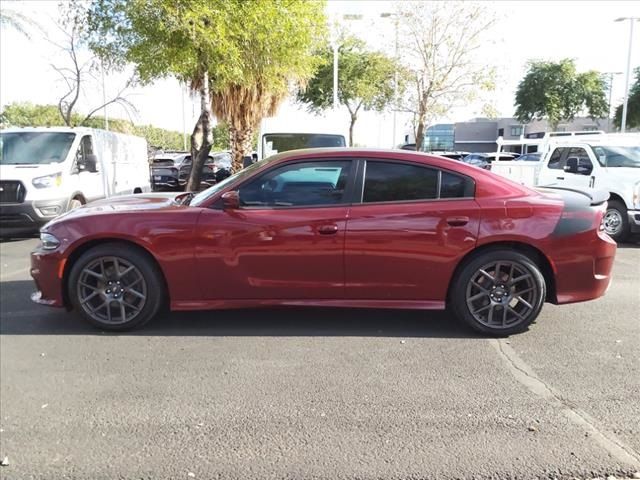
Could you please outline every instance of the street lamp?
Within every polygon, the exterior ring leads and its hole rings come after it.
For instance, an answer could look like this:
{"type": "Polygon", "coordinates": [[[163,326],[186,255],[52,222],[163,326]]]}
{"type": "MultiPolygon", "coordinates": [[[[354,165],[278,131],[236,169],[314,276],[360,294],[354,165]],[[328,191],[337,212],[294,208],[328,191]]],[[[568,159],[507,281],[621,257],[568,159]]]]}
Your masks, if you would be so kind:
{"type": "Polygon", "coordinates": [[[398,13],[393,13],[385,12],[380,14],[380,17],[385,18],[394,18],[395,40],[395,58],[394,58],[396,65],[394,73],[394,101],[393,116],[392,139],[392,143],[391,147],[394,148],[396,140],[396,128],[398,93],[398,73],[397,69],[398,55],[398,13]]]}
{"type": "Polygon", "coordinates": [[[627,61],[625,86],[623,108],[621,126],[621,133],[624,133],[626,128],[626,124],[628,101],[629,82],[630,74],[633,32],[634,22],[636,21],[640,21],[640,17],[620,17],[615,20],[615,22],[622,22],[628,20],[630,27],[629,41],[627,61]]]}
{"type": "Polygon", "coordinates": [[[612,90],[613,80],[614,76],[622,74],[624,72],[604,72],[602,75],[608,78],[609,96],[608,103],[608,113],[607,117],[608,123],[608,128],[611,132],[611,114],[612,94],[612,90]]]}

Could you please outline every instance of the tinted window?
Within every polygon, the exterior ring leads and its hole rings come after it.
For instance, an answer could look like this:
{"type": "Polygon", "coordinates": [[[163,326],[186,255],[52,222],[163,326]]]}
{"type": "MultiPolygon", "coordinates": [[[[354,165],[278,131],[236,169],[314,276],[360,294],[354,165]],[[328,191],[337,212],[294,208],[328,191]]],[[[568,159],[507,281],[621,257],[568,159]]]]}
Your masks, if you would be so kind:
{"type": "Polygon", "coordinates": [[[286,165],[269,171],[239,189],[241,205],[249,207],[272,206],[281,207],[326,205],[339,204],[345,202],[345,192],[351,168],[351,161],[319,161],[317,162],[305,162],[286,165]]]}
{"type": "Polygon", "coordinates": [[[564,152],[567,148],[556,148],[552,154],[549,160],[548,164],[548,168],[553,169],[564,169],[564,162],[562,161],[562,157],[564,152]]]}
{"type": "Polygon", "coordinates": [[[366,166],[363,196],[363,202],[378,202],[401,201],[428,199],[433,199],[437,197],[438,175],[438,170],[399,163],[373,162],[367,162],[366,166]]]}
{"type": "Polygon", "coordinates": [[[443,171],[441,177],[440,198],[455,198],[474,197],[474,184],[471,179],[443,171]]]}

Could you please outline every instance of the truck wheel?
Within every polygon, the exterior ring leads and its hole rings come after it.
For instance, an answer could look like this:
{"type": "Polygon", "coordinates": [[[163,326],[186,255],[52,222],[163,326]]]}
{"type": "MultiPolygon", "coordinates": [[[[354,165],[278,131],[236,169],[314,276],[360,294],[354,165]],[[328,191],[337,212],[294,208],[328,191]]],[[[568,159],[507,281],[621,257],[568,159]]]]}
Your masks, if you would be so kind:
{"type": "Polygon", "coordinates": [[[603,219],[604,229],[607,234],[617,242],[623,241],[628,237],[629,231],[629,226],[627,210],[624,204],[617,200],[612,200],[608,202],[607,209],[603,219]]]}
{"type": "Polygon", "coordinates": [[[537,265],[527,256],[517,252],[506,250],[492,250],[483,253],[469,260],[455,277],[451,286],[450,305],[458,319],[480,332],[497,336],[503,336],[525,331],[535,320],[541,311],[546,295],[546,287],[544,279],[537,265]]]}
{"type": "Polygon", "coordinates": [[[69,275],[68,288],[69,297],[73,305],[88,322],[104,330],[121,331],[142,326],[155,316],[162,304],[164,286],[161,280],[162,274],[152,260],[144,253],[135,248],[116,243],[107,243],[93,248],[84,253],[74,264],[69,275]]]}

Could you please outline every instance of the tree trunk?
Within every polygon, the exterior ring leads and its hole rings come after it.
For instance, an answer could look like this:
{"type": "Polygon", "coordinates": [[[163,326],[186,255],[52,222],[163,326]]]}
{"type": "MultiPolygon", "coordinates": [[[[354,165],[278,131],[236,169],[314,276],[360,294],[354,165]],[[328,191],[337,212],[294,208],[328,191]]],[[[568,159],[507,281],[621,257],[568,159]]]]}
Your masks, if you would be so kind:
{"type": "Polygon", "coordinates": [[[245,156],[251,156],[253,149],[253,140],[254,128],[247,125],[231,125],[230,123],[229,128],[230,146],[232,153],[232,169],[233,173],[240,171],[244,168],[244,164],[243,160],[245,156]]]}
{"type": "Polygon", "coordinates": [[[357,119],[357,115],[355,114],[351,114],[351,118],[349,130],[349,146],[352,147],[354,146],[353,139],[353,130],[357,119]]]}
{"type": "Polygon", "coordinates": [[[421,151],[422,149],[424,139],[425,121],[423,117],[418,118],[417,128],[415,133],[415,137],[416,151],[421,151]]]}
{"type": "Polygon", "coordinates": [[[201,102],[201,113],[191,136],[191,152],[192,166],[188,182],[186,187],[186,191],[198,191],[200,187],[202,171],[211,149],[213,141],[211,105],[208,72],[205,70],[202,85],[200,90],[201,102]]]}

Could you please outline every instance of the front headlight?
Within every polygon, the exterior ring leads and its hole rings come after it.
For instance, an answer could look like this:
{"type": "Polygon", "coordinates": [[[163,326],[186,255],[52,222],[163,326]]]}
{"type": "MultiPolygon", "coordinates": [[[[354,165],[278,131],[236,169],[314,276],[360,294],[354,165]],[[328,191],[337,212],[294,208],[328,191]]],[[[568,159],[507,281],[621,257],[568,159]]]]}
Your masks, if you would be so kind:
{"type": "Polygon", "coordinates": [[[46,250],[55,250],[60,245],[60,241],[53,235],[45,232],[41,232],[40,237],[42,248],[46,250]]]}
{"type": "Polygon", "coordinates": [[[37,188],[47,188],[60,186],[62,182],[62,172],[57,173],[41,177],[34,178],[31,183],[37,188]]]}
{"type": "Polygon", "coordinates": [[[633,205],[635,209],[640,209],[640,181],[634,185],[633,194],[633,205]]]}

